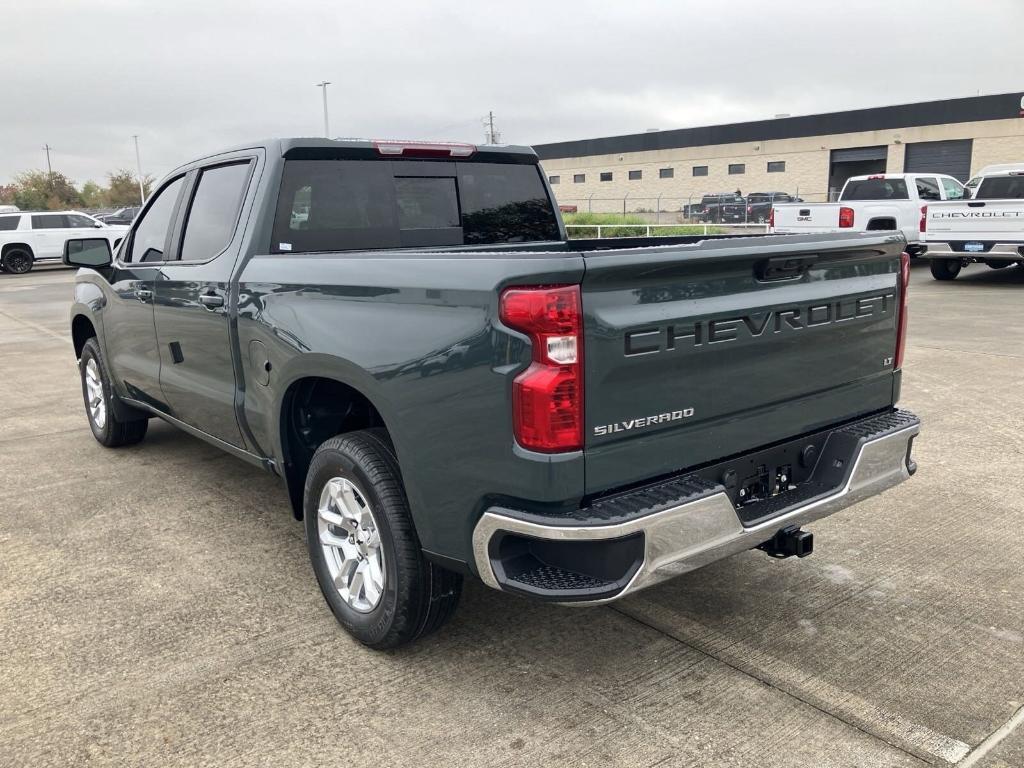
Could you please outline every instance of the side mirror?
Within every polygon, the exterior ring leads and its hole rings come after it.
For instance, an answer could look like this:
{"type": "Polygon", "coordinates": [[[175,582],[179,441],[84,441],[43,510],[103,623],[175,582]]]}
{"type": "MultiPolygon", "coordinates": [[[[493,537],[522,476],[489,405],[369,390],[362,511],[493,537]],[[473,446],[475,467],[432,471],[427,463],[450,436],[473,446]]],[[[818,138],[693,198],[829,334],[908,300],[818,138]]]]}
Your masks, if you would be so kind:
{"type": "Polygon", "coordinates": [[[109,241],[105,238],[78,238],[65,241],[62,261],[65,265],[92,268],[99,268],[109,266],[112,262],[112,254],[109,241]]]}
{"type": "Polygon", "coordinates": [[[93,224],[94,228],[103,228],[104,226],[105,225],[100,222],[97,222],[93,224]]]}

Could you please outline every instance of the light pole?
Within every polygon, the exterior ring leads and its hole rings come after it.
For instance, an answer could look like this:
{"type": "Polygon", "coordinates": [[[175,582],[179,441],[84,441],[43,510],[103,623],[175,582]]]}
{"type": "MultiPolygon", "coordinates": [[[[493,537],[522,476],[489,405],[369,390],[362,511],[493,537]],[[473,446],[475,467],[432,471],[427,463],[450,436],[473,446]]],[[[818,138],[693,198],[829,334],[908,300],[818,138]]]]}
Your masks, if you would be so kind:
{"type": "Polygon", "coordinates": [[[324,124],[324,133],[325,137],[330,138],[327,95],[327,86],[331,84],[329,81],[322,81],[316,85],[322,89],[324,124]]]}
{"type": "Polygon", "coordinates": [[[138,135],[133,135],[137,164],[137,175],[140,197],[140,205],[145,205],[145,195],[142,174],[139,148],[138,135]]]}

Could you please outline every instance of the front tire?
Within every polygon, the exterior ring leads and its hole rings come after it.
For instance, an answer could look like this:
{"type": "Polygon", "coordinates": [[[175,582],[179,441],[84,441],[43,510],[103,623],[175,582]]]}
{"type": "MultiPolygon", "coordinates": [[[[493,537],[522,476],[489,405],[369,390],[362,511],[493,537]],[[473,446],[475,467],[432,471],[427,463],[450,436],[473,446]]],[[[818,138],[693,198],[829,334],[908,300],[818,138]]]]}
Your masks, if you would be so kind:
{"type": "Polygon", "coordinates": [[[3,256],[3,266],[5,271],[15,274],[24,274],[29,272],[33,268],[34,260],[32,253],[26,249],[20,248],[12,248],[3,256]]]}
{"type": "Polygon", "coordinates": [[[932,276],[937,280],[944,281],[952,280],[956,278],[962,269],[962,262],[958,259],[932,259],[930,263],[930,268],[932,276]]]}
{"type": "Polygon", "coordinates": [[[452,617],[461,593],[462,577],[431,562],[424,555],[413,523],[396,456],[383,429],[369,429],[339,435],[324,442],[315,452],[308,471],[304,492],[304,523],[311,562],[319,587],[337,621],[354,637],[371,648],[388,649],[407,644],[438,629],[452,617]]]}
{"type": "Polygon", "coordinates": [[[142,418],[126,420],[119,419],[115,409],[113,389],[96,338],[91,338],[84,344],[79,365],[86,412],[92,432],[97,441],[106,447],[117,447],[139,443],[144,437],[148,427],[148,418],[142,418]]]}

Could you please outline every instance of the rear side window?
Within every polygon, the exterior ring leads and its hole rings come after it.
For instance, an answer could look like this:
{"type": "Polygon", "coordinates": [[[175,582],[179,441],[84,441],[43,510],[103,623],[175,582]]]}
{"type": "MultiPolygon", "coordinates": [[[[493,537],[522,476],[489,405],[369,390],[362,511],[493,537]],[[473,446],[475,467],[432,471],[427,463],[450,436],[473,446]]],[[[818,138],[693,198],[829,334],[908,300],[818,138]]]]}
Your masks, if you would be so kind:
{"type": "Polygon", "coordinates": [[[0,216],[0,231],[12,231],[17,229],[21,216],[0,216]]]}
{"type": "Polygon", "coordinates": [[[201,171],[189,211],[183,236],[180,259],[184,261],[207,260],[221,253],[231,241],[237,222],[249,175],[249,162],[245,162],[208,168],[201,171]]]}
{"type": "Polygon", "coordinates": [[[935,178],[930,178],[920,177],[916,179],[916,186],[919,199],[924,200],[940,200],[941,198],[937,181],[935,178]]]}
{"type": "Polygon", "coordinates": [[[906,183],[903,179],[891,178],[851,180],[846,184],[840,197],[840,201],[875,200],[892,200],[896,199],[905,200],[909,199],[906,183]]]}
{"type": "Polygon", "coordinates": [[[1024,199],[1024,176],[1000,176],[983,178],[974,197],[978,199],[1024,199]]]}
{"type": "Polygon", "coordinates": [[[32,225],[32,229],[36,230],[41,229],[58,229],[67,228],[67,216],[60,214],[42,214],[40,215],[32,215],[31,219],[32,225]]]}
{"type": "Polygon", "coordinates": [[[560,239],[557,220],[537,165],[433,161],[288,160],[285,165],[271,249],[275,253],[411,247],[478,245],[560,239]]]}

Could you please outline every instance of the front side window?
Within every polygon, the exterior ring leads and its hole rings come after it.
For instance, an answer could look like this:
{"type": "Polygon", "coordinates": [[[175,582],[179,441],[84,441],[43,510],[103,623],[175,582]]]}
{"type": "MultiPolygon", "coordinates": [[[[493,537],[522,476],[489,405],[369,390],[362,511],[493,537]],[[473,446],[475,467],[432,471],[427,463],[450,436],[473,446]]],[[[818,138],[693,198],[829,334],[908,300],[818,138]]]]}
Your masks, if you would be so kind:
{"type": "Polygon", "coordinates": [[[948,200],[956,200],[964,198],[964,188],[956,180],[949,178],[942,178],[941,182],[948,200]]]}
{"type": "Polygon", "coordinates": [[[0,216],[0,231],[12,231],[17,230],[21,218],[18,214],[14,216],[0,216]]]}
{"type": "Polygon", "coordinates": [[[938,183],[935,178],[918,177],[916,180],[916,185],[918,197],[923,200],[941,200],[938,183]]]}
{"type": "Polygon", "coordinates": [[[184,261],[206,260],[218,255],[228,246],[235,230],[249,175],[249,162],[244,162],[203,169],[196,185],[185,226],[180,258],[184,261]]]}
{"type": "Polygon", "coordinates": [[[31,216],[32,230],[53,229],[60,229],[67,228],[66,220],[66,216],[62,214],[40,214],[31,216]]]}
{"type": "Polygon", "coordinates": [[[162,261],[173,215],[179,195],[182,189],[184,177],[179,177],[159,191],[135,229],[126,261],[136,263],[162,261]]]}
{"type": "Polygon", "coordinates": [[[271,249],[275,253],[490,244],[560,239],[557,220],[538,166],[527,164],[335,160],[288,160],[285,166],[271,249]]]}

